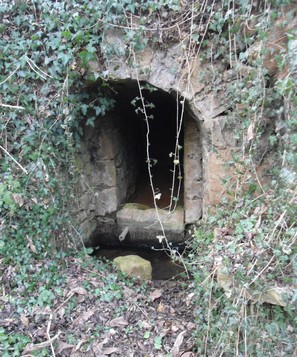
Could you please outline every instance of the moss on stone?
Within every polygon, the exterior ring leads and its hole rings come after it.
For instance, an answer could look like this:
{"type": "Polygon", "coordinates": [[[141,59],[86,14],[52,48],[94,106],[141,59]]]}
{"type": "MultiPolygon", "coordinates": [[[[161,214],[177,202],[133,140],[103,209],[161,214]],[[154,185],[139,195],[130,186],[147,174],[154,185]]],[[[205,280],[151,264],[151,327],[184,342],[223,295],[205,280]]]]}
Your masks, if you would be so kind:
{"type": "Polygon", "coordinates": [[[127,203],[125,204],[120,207],[121,209],[124,208],[134,209],[143,210],[149,209],[150,207],[146,205],[137,203],[127,203]]]}

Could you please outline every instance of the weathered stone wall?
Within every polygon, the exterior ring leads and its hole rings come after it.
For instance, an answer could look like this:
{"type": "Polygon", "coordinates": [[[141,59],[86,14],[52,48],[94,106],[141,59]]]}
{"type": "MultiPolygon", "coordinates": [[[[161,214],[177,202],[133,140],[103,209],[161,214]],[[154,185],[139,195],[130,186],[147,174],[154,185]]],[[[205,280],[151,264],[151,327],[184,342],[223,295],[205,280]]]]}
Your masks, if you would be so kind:
{"type": "MultiPolygon", "coordinates": [[[[123,51],[128,46],[120,30],[114,29],[106,34],[102,49],[115,48],[113,58],[110,51],[104,60],[105,71],[112,80],[129,81],[139,79],[169,93],[176,93],[187,100],[189,116],[184,125],[184,224],[194,223],[217,205],[226,194],[223,180],[230,178],[236,181],[236,173],[231,170],[227,163],[232,157],[232,153],[242,150],[243,145],[249,144],[249,136],[255,135],[253,125],[249,128],[247,136],[239,142],[234,134],[234,129],[238,124],[239,118],[230,119],[226,114],[230,104],[227,100],[226,91],[228,86],[237,80],[237,76],[246,77],[254,70],[249,64],[261,49],[261,43],[255,44],[246,51],[246,64],[237,61],[238,74],[234,76],[234,69],[228,69],[221,62],[201,63],[199,57],[184,61],[187,56],[186,49],[177,45],[169,46],[166,50],[149,47],[136,54],[132,66],[126,59],[123,51]]],[[[95,128],[86,128],[81,150],[78,156],[82,173],[78,187],[78,219],[85,237],[89,238],[100,230],[107,236],[118,233],[115,227],[117,210],[127,197],[133,195],[137,173],[137,166],[131,154],[135,149],[124,122],[115,116],[107,117],[97,119],[95,128]]],[[[288,39],[286,31],[297,27],[295,19],[283,29],[279,20],[276,26],[277,32],[270,34],[271,40],[267,42],[271,51],[276,53],[280,50],[286,50],[287,46],[296,47],[296,40],[288,39]]],[[[251,175],[256,175],[260,183],[266,181],[265,169],[273,164],[273,157],[267,145],[269,133],[264,131],[262,142],[263,150],[259,154],[259,159],[251,175]]],[[[286,68],[278,73],[275,58],[268,50],[264,63],[270,75],[276,78],[284,78],[288,70],[296,70],[296,57],[291,59],[291,68],[286,68]]],[[[90,71],[102,75],[102,60],[90,62],[90,71]]],[[[271,129],[275,124],[267,114],[266,126],[271,129]]]]}
{"type": "Polygon", "coordinates": [[[115,213],[119,206],[126,200],[127,196],[132,195],[135,187],[136,165],[130,152],[134,150],[133,143],[127,135],[125,125],[119,116],[113,115],[107,115],[95,121],[95,127],[86,126],[80,148],[77,154],[77,164],[80,171],[79,182],[77,186],[76,201],[74,209],[74,213],[80,223],[85,237],[88,238],[97,233],[98,225],[107,225],[109,230],[115,223],[115,213]]]}
{"type": "MultiPolygon", "coordinates": [[[[136,54],[136,62],[135,66],[130,66],[120,57],[109,58],[107,62],[109,75],[115,78],[121,79],[138,78],[166,91],[179,93],[183,97],[187,99],[195,123],[185,124],[185,151],[185,161],[184,165],[185,175],[185,223],[192,223],[200,218],[202,213],[206,214],[209,209],[219,203],[224,190],[222,179],[226,174],[230,175],[230,168],[226,167],[225,163],[231,156],[230,151],[238,148],[238,143],[234,136],[233,127],[227,125],[227,116],[223,114],[228,108],[229,104],[225,95],[227,84],[237,79],[232,77],[232,71],[226,69],[221,63],[201,64],[198,57],[193,60],[186,65],[180,60],[186,57],[183,47],[173,46],[165,51],[151,48],[147,48],[142,52],[136,54]],[[213,91],[212,81],[214,77],[222,77],[215,93],[213,91]],[[187,152],[195,152],[193,159],[187,159],[187,152]]],[[[117,47],[125,48],[125,44],[120,31],[113,30],[106,37],[106,48],[112,44],[117,43],[117,47]]],[[[92,62],[90,67],[93,72],[101,70],[97,62],[92,62]]]]}
{"type": "Polygon", "coordinates": [[[202,160],[201,134],[197,124],[193,119],[189,118],[185,120],[184,127],[184,196],[185,218],[185,224],[192,224],[198,221],[202,216],[203,190],[202,160]]]}

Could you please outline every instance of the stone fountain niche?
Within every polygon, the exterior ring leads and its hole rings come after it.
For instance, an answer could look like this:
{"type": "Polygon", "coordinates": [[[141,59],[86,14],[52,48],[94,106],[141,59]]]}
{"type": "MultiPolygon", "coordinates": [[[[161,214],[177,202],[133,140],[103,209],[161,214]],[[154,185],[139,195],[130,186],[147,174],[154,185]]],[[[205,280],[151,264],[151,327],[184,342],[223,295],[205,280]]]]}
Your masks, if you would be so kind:
{"type": "Polygon", "coordinates": [[[180,243],[185,240],[185,226],[196,222],[202,217],[202,159],[201,136],[197,123],[193,118],[186,102],[174,92],[170,93],[145,83],[141,83],[146,113],[149,120],[145,120],[137,80],[122,80],[110,84],[113,90],[116,103],[113,111],[103,116],[97,116],[93,127],[85,125],[82,143],[78,156],[78,160],[81,171],[79,190],[79,211],[78,215],[83,233],[87,237],[86,242],[93,246],[101,245],[144,245],[157,246],[165,232],[168,242],[180,243]],[[148,150],[151,164],[151,183],[148,169],[148,150]],[[178,157],[174,155],[176,145],[178,145],[178,157]],[[158,209],[158,214],[154,205],[154,196],[158,209]]]}

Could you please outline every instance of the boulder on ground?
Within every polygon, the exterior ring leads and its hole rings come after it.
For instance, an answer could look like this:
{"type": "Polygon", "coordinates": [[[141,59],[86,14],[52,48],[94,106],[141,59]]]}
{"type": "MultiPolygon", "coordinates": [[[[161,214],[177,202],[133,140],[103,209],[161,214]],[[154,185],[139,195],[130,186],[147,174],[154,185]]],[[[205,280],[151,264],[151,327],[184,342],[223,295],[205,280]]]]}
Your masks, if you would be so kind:
{"type": "Polygon", "coordinates": [[[152,267],[150,262],[136,255],[129,255],[125,256],[122,256],[118,257],[113,260],[114,262],[122,272],[132,277],[137,277],[142,280],[151,280],[152,278],[152,267]]]}

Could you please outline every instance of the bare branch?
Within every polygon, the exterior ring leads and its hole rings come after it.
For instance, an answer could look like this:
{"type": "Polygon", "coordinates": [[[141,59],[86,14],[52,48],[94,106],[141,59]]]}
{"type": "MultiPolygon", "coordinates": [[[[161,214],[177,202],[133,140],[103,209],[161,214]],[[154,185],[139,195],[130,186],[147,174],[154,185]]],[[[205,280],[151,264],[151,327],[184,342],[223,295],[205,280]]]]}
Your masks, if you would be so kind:
{"type": "Polygon", "coordinates": [[[22,169],[24,173],[28,175],[28,171],[19,163],[18,163],[6,149],[0,145],[0,147],[4,152],[7,155],[22,169]]]}

